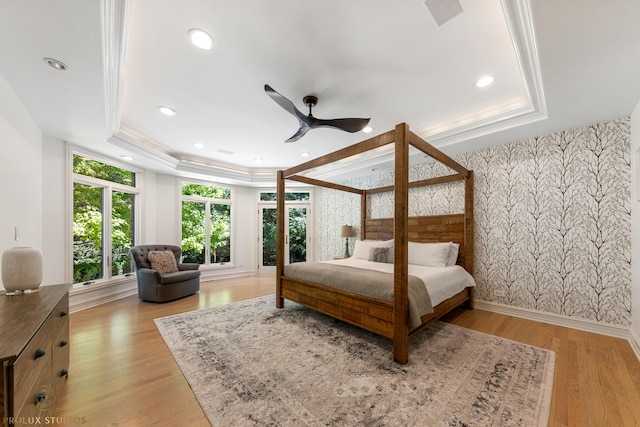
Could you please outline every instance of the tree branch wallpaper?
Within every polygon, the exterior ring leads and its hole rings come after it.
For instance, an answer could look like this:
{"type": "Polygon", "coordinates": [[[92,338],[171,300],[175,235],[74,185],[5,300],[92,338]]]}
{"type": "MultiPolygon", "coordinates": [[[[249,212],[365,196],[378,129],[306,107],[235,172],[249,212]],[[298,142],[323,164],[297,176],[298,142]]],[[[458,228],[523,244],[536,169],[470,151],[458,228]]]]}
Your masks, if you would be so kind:
{"type": "MultiPolygon", "coordinates": [[[[475,173],[475,265],[476,295],[478,299],[541,312],[556,314],[626,327],[631,322],[631,187],[630,118],[611,121],[516,142],[453,157],[475,173]]],[[[347,224],[359,227],[360,206],[359,196],[320,188],[316,194],[319,208],[316,249],[320,259],[329,259],[343,251],[344,241],[339,239],[339,226],[347,224]]],[[[410,190],[409,215],[431,215],[463,212],[462,183],[450,183],[410,190]]],[[[393,197],[391,192],[370,196],[368,217],[389,217],[393,211],[393,197]]],[[[453,173],[438,162],[428,161],[413,167],[410,172],[411,181],[453,173]]],[[[381,173],[349,181],[347,185],[369,188],[393,184],[393,173],[381,173]]]]}

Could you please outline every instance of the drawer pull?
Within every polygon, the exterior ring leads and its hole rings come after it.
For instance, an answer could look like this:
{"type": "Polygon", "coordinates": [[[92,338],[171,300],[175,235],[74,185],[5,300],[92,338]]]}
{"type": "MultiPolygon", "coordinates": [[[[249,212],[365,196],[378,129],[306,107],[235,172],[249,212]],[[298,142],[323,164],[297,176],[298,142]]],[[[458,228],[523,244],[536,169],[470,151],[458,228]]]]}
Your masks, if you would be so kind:
{"type": "Polygon", "coordinates": [[[66,369],[62,369],[60,372],[60,377],[63,377],[68,378],[68,371],[66,369]]]}
{"type": "Polygon", "coordinates": [[[39,348],[35,351],[34,360],[40,359],[39,358],[44,356],[46,354],[45,350],[39,348]]]}
{"type": "Polygon", "coordinates": [[[65,311],[61,311],[60,313],[60,317],[64,317],[67,316],[68,313],[65,311]]]}
{"type": "Polygon", "coordinates": [[[59,347],[63,347],[67,345],[69,343],[65,340],[61,340],[59,345],[61,346],[59,347]]]}
{"type": "Polygon", "coordinates": [[[41,392],[38,393],[35,399],[35,403],[33,404],[37,405],[41,402],[47,399],[46,393],[41,391],[41,392]]]}

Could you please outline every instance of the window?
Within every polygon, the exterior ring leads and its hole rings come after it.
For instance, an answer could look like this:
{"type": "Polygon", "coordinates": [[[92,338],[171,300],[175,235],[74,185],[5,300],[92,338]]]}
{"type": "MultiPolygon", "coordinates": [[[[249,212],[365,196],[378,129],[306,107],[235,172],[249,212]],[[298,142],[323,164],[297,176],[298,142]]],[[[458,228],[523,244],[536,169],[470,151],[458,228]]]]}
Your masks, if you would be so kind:
{"type": "Polygon", "coordinates": [[[182,186],[182,245],[183,261],[212,265],[223,265],[231,262],[231,222],[232,196],[231,189],[227,188],[186,182],[182,186]]]}
{"type": "Polygon", "coordinates": [[[89,284],[97,280],[106,279],[131,273],[132,269],[130,262],[129,249],[135,243],[137,199],[137,173],[73,153],[73,282],[89,284]]]}

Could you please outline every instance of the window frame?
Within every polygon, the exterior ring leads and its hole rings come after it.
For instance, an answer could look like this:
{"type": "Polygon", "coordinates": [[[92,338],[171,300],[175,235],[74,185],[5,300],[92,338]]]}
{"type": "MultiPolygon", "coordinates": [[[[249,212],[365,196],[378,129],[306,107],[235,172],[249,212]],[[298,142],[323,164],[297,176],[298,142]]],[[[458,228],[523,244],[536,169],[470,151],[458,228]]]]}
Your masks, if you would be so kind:
{"type": "Polygon", "coordinates": [[[69,198],[69,229],[66,234],[69,240],[69,257],[67,277],[69,277],[69,282],[73,282],[74,289],[79,288],[94,287],[124,281],[135,275],[134,271],[118,275],[113,275],[112,259],[113,255],[112,229],[113,221],[113,193],[118,192],[135,195],[132,208],[134,212],[133,218],[134,222],[133,245],[137,245],[141,240],[142,196],[142,190],[143,174],[141,170],[130,165],[116,161],[106,156],[93,153],[88,150],[68,144],[69,198]],[[102,260],[103,278],[81,282],[74,282],[74,267],[73,262],[74,258],[73,237],[74,213],[74,184],[87,185],[102,188],[102,212],[103,216],[102,227],[103,246],[102,260]],[[135,174],[135,186],[131,186],[80,174],[74,172],[74,155],[122,169],[135,174]]]}
{"type": "MultiPolygon", "coordinates": [[[[205,203],[205,231],[206,235],[204,263],[200,265],[200,269],[209,270],[235,268],[235,257],[236,238],[235,233],[236,213],[234,208],[237,190],[234,186],[219,183],[186,178],[188,179],[179,179],[178,197],[179,195],[179,223],[182,224],[182,213],[183,201],[192,202],[205,203]],[[222,263],[211,263],[211,247],[210,243],[211,223],[211,204],[226,205],[230,207],[230,214],[229,247],[230,261],[222,263]],[[183,184],[191,184],[229,189],[230,199],[222,199],[202,196],[190,195],[183,195],[183,184]]],[[[180,231],[180,245],[182,248],[182,231],[180,231]]]]}

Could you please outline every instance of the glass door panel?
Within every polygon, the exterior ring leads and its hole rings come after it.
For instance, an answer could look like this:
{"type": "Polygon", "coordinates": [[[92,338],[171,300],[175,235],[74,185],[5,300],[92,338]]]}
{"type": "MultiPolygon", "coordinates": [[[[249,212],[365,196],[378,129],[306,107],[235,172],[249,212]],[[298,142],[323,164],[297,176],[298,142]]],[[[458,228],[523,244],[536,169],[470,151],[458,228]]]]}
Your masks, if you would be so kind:
{"type": "Polygon", "coordinates": [[[260,268],[269,267],[268,271],[275,271],[276,261],[277,229],[277,208],[266,207],[261,210],[262,217],[261,222],[261,261],[260,268]]]}
{"type": "MultiPolygon", "coordinates": [[[[307,230],[309,206],[303,207],[299,206],[285,206],[285,244],[286,264],[297,262],[303,262],[307,260],[308,250],[308,234],[307,230]]],[[[263,206],[260,210],[260,259],[259,268],[261,273],[270,273],[275,272],[276,261],[277,233],[277,208],[270,206],[263,206]]]]}
{"type": "Polygon", "coordinates": [[[307,208],[301,207],[287,207],[288,231],[288,242],[289,263],[300,262],[305,262],[307,259],[307,208]]]}

